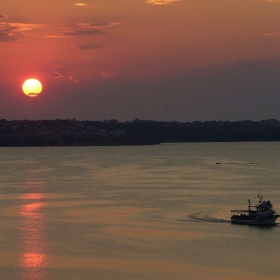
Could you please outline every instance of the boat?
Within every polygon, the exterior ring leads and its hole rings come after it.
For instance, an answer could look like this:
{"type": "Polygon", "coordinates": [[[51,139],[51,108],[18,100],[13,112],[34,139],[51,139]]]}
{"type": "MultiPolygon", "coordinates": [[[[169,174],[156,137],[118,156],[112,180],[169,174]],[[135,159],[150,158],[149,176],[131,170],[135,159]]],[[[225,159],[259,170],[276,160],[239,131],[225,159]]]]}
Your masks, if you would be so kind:
{"type": "Polygon", "coordinates": [[[275,211],[274,212],[273,207],[270,201],[267,201],[263,200],[263,196],[260,194],[258,195],[259,201],[257,205],[251,205],[251,201],[252,200],[248,199],[249,206],[248,204],[248,209],[244,210],[231,210],[231,222],[235,224],[254,225],[275,225],[277,219],[280,215],[277,215],[275,211]]]}

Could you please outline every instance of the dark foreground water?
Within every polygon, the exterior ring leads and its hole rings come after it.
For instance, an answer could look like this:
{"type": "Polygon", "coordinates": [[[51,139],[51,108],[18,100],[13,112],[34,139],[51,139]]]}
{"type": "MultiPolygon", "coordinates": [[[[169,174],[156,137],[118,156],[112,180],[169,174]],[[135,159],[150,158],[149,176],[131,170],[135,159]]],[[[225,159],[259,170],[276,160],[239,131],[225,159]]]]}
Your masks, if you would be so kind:
{"type": "Polygon", "coordinates": [[[113,147],[0,148],[0,279],[42,280],[47,279],[161,279],[216,279],[280,279],[280,224],[273,227],[254,227],[233,225],[229,222],[231,209],[247,207],[247,199],[257,202],[257,195],[260,189],[266,200],[270,199],[276,209],[280,213],[279,167],[280,163],[280,143],[190,143],[186,144],[165,144],[157,146],[113,147]]]}

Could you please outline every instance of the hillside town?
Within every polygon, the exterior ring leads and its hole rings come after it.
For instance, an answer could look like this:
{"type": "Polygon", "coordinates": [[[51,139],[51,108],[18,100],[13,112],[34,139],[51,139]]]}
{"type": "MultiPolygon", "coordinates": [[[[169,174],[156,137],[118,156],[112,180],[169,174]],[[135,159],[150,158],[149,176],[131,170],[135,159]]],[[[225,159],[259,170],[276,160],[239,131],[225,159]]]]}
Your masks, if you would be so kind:
{"type": "Polygon", "coordinates": [[[90,121],[79,121],[75,119],[37,120],[8,120],[2,119],[0,122],[0,146],[81,146],[88,145],[92,146],[113,145],[148,145],[172,142],[222,142],[245,141],[280,141],[280,121],[273,119],[267,120],[263,120],[259,122],[246,120],[233,122],[227,121],[207,121],[203,122],[199,121],[189,122],[165,122],[136,119],[132,121],[120,122],[116,120],[90,121]]]}

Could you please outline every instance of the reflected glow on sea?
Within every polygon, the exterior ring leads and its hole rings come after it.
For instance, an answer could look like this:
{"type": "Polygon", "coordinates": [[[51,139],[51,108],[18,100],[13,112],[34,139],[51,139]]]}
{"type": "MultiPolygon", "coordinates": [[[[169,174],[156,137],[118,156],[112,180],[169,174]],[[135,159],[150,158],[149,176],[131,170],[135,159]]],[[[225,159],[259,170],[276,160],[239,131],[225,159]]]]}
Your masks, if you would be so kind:
{"type": "Polygon", "coordinates": [[[233,279],[279,279],[280,224],[272,227],[263,227],[232,225],[230,221],[230,209],[247,208],[247,199],[257,202],[257,195],[260,190],[266,200],[271,200],[276,211],[280,214],[279,166],[280,162],[280,143],[276,142],[257,143],[198,143],[164,144],[152,146],[116,147],[53,147],[31,148],[0,148],[0,224],[0,279],[42,280],[51,279],[161,279],[233,279]]]}

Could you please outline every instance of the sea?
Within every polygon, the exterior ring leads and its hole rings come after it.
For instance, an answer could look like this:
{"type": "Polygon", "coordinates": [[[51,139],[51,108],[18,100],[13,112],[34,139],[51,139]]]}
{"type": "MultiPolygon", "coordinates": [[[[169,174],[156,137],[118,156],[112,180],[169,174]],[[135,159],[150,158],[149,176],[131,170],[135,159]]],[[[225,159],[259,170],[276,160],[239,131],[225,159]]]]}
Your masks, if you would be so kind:
{"type": "Polygon", "coordinates": [[[275,280],[280,278],[280,223],[270,227],[260,226],[235,225],[230,223],[231,209],[247,209],[248,199],[257,204],[259,193],[263,194],[265,200],[269,200],[280,215],[280,142],[248,142],[244,143],[182,143],[147,146],[81,147],[16,147],[0,148],[0,280],[47,280],[93,279],[134,280],[140,279],[181,280],[206,279],[210,280],[233,279],[275,280]]]}

